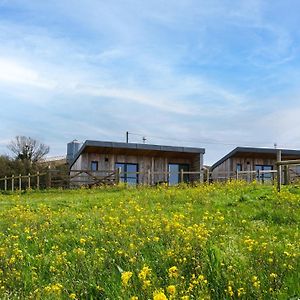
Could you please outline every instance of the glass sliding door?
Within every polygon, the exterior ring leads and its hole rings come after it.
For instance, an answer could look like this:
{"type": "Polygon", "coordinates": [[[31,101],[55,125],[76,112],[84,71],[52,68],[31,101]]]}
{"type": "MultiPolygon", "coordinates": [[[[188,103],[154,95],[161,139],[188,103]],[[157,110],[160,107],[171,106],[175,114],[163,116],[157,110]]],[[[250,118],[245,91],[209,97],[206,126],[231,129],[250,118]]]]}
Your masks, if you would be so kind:
{"type": "Polygon", "coordinates": [[[137,175],[138,169],[138,164],[126,163],[116,163],[115,166],[116,169],[121,168],[120,179],[121,182],[127,183],[132,185],[136,185],[138,182],[138,173],[137,175]]]}
{"type": "MultiPolygon", "coordinates": [[[[273,170],[273,166],[269,165],[255,165],[255,170],[258,171],[258,170],[263,171],[269,171],[273,170]]],[[[270,173],[262,173],[258,175],[257,176],[257,180],[261,180],[262,181],[267,180],[271,180],[272,178],[272,174],[270,173]]]]}
{"type": "MultiPolygon", "coordinates": [[[[168,166],[169,171],[169,175],[168,180],[169,185],[175,185],[179,184],[181,180],[180,175],[181,170],[188,172],[189,170],[189,165],[187,164],[176,164],[170,163],[168,166]]],[[[189,182],[189,174],[183,174],[183,181],[185,182],[189,182]]]]}

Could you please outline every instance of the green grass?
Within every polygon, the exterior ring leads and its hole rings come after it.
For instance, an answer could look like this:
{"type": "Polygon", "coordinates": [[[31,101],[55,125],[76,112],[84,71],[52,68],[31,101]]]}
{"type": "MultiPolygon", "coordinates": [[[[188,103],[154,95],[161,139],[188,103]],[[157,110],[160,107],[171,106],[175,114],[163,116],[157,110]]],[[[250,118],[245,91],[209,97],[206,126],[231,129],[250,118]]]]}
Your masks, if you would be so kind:
{"type": "Polygon", "coordinates": [[[130,188],[122,187],[74,190],[54,190],[0,195],[0,299],[131,299],[192,299],[291,299],[300,297],[300,267],[299,263],[300,247],[299,229],[300,219],[300,188],[286,186],[279,195],[272,187],[240,182],[233,182],[225,184],[204,185],[197,187],[184,187],[130,188]]]}

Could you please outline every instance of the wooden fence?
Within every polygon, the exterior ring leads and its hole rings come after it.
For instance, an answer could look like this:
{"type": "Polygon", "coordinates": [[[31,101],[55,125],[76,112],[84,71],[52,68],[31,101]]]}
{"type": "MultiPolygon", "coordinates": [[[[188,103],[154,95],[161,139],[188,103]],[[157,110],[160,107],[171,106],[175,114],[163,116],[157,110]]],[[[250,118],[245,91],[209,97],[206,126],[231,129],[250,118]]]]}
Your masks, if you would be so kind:
{"type": "MultiPolygon", "coordinates": [[[[294,172],[289,168],[292,166],[296,166],[300,165],[300,160],[290,160],[282,161],[280,160],[276,162],[277,168],[277,189],[279,193],[281,190],[281,185],[283,184],[287,185],[290,184],[291,180],[290,175],[291,175],[291,171],[294,172]],[[282,169],[283,166],[283,171],[282,169]]],[[[296,174],[296,179],[298,176],[298,174],[296,174]]]]}
{"type": "Polygon", "coordinates": [[[203,182],[204,178],[208,183],[209,179],[209,172],[206,170],[195,172],[182,170],[178,173],[172,172],[151,172],[150,170],[146,172],[122,172],[120,168],[115,170],[100,170],[96,171],[86,170],[73,170],[68,173],[57,170],[48,170],[47,172],[34,174],[5,176],[4,178],[0,178],[0,190],[9,191],[46,188],[77,188],[81,186],[86,186],[88,187],[100,185],[115,185],[126,180],[123,178],[136,178],[136,184],[153,185],[164,183],[169,183],[170,176],[177,176],[177,183],[190,182],[203,182]]]}
{"type": "Polygon", "coordinates": [[[30,189],[32,188],[37,189],[44,188],[45,186],[45,180],[43,180],[47,173],[41,173],[37,172],[36,174],[32,174],[22,175],[21,174],[17,175],[5,176],[4,178],[0,178],[0,189],[4,190],[5,191],[12,190],[10,191],[30,189]]]}
{"type": "Polygon", "coordinates": [[[218,173],[218,177],[212,177],[213,173],[206,169],[196,172],[179,170],[181,172],[153,172],[149,170],[146,172],[122,172],[121,169],[92,171],[90,170],[73,170],[68,173],[56,170],[49,170],[46,172],[33,174],[5,176],[4,178],[0,178],[0,190],[10,191],[30,189],[59,188],[77,188],[83,186],[90,187],[100,185],[115,185],[125,180],[125,178],[136,178],[134,184],[155,185],[163,183],[170,184],[174,183],[171,178],[175,179],[175,184],[186,182],[197,183],[205,183],[233,180],[244,180],[249,182],[255,180],[264,184],[265,183],[275,184],[277,181],[277,190],[280,191],[282,184],[288,184],[291,182],[291,173],[295,173],[292,177],[300,179],[300,174],[297,174],[289,167],[300,165],[300,160],[293,160],[281,161],[281,153],[279,152],[277,157],[276,170],[239,171],[218,173]]]}

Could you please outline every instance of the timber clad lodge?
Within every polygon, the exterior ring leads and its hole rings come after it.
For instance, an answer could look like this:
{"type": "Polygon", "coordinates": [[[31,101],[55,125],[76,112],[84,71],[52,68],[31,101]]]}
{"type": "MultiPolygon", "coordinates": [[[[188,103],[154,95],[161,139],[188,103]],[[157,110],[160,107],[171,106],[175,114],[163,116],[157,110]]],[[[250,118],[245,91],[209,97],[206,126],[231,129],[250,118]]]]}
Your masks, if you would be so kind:
{"type": "Polygon", "coordinates": [[[203,148],[179,147],[144,144],[128,143],[96,141],[87,140],[77,152],[70,164],[70,174],[74,176],[74,181],[80,177],[80,181],[89,177],[97,176],[99,182],[105,180],[115,179],[116,175],[116,170],[120,170],[119,175],[119,181],[131,184],[150,184],[152,185],[165,182],[174,185],[184,181],[186,182],[202,180],[203,158],[205,151],[203,148]]]}
{"type": "MultiPolygon", "coordinates": [[[[277,149],[240,147],[237,147],[214,164],[210,168],[203,165],[204,148],[184,147],[131,143],[99,141],[86,140],[82,145],[75,140],[68,144],[67,159],[70,169],[70,174],[72,182],[76,185],[85,184],[112,184],[116,182],[122,182],[135,185],[138,184],[144,184],[153,185],[163,183],[174,185],[183,182],[221,181],[235,178],[249,181],[256,180],[263,181],[274,180],[274,176],[276,175],[277,149]]],[[[282,160],[300,159],[300,151],[296,150],[281,150],[282,156],[282,160]]],[[[294,178],[300,178],[300,166],[294,166],[289,169],[289,174],[294,178]]]]}

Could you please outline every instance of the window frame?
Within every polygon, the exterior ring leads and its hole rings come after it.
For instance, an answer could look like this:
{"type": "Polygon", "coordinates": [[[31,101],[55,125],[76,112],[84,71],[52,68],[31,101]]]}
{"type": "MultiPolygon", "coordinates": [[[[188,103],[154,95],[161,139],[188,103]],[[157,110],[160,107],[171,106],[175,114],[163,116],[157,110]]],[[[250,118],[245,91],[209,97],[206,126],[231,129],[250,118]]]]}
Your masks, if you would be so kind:
{"type": "Polygon", "coordinates": [[[129,177],[127,173],[128,172],[127,167],[130,166],[136,166],[136,172],[140,172],[139,171],[139,164],[137,163],[126,163],[116,162],[115,164],[115,168],[121,168],[120,179],[120,181],[125,183],[130,184],[137,185],[139,182],[139,174],[137,173],[135,175],[129,174],[129,177]],[[128,178],[129,180],[133,179],[136,181],[134,182],[128,182],[128,178]],[[123,171],[122,172],[122,168],[120,165],[124,166],[123,167],[123,171]]]}
{"type": "Polygon", "coordinates": [[[99,162],[94,160],[92,161],[91,162],[90,167],[91,171],[95,172],[99,170],[99,162]],[[95,163],[96,169],[93,169],[93,166],[95,163]]]}
{"type": "Polygon", "coordinates": [[[242,169],[242,164],[241,163],[237,163],[236,166],[236,172],[242,172],[243,168],[242,169]]]}

